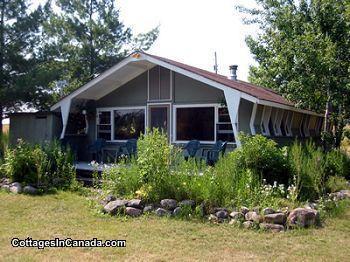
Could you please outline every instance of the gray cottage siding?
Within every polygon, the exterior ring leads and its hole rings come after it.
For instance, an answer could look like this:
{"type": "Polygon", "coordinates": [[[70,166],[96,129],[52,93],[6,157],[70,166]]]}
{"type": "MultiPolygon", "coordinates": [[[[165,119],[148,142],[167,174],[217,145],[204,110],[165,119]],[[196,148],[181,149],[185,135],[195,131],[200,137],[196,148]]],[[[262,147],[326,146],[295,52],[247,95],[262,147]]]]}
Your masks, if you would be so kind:
{"type": "Polygon", "coordinates": [[[173,83],[174,87],[174,102],[178,104],[184,104],[191,103],[195,104],[216,103],[221,103],[224,99],[224,95],[223,91],[212,87],[206,84],[177,73],[174,73],[174,78],[173,83]]]}

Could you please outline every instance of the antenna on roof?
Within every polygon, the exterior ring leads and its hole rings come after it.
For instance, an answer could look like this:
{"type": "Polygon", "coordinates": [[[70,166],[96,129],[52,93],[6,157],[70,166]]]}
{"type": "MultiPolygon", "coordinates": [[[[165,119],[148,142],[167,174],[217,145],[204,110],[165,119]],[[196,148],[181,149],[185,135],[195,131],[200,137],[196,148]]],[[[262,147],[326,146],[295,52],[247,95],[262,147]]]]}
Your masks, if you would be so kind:
{"type": "Polygon", "coordinates": [[[218,69],[217,58],[217,54],[215,50],[214,55],[215,59],[214,70],[216,74],[218,73],[218,69]]]}

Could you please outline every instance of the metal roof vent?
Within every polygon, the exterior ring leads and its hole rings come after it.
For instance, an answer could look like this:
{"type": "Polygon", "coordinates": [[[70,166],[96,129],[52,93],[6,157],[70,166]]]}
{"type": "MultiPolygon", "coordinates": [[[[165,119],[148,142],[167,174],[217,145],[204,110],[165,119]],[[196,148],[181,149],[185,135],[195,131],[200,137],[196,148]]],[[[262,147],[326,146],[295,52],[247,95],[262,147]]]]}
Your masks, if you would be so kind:
{"type": "Polygon", "coordinates": [[[237,73],[238,65],[231,65],[229,66],[230,74],[229,78],[232,80],[237,80],[237,73]]]}

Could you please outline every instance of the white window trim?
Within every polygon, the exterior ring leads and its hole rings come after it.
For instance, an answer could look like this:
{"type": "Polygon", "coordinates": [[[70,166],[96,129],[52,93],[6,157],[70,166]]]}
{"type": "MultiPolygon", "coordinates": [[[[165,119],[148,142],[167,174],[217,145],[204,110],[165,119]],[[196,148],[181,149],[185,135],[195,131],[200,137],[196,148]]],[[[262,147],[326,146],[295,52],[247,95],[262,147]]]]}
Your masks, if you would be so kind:
{"type": "MultiPolygon", "coordinates": [[[[225,107],[218,103],[211,103],[209,104],[173,104],[173,109],[172,107],[173,115],[173,120],[172,139],[173,137],[172,143],[179,144],[183,144],[189,142],[189,140],[177,140],[176,133],[177,129],[176,124],[176,120],[177,114],[176,110],[179,108],[194,108],[209,107],[213,107],[214,109],[214,140],[212,141],[204,141],[200,140],[199,142],[203,144],[215,144],[217,140],[217,133],[218,113],[218,109],[221,108],[225,107]]],[[[227,144],[237,144],[234,142],[230,142],[227,144]]]]}
{"type": "Polygon", "coordinates": [[[99,111],[100,112],[110,112],[111,116],[111,140],[105,140],[108,142],[125,142],[128,140],[118,140],[114,139],[114,113],[113,115],[114,110],[131,110],[135,109],[136,110],[140,110],[140,109],[144,110],[145,120],[144,118],[145,124],[145,129],[143,133],[145,133],[147,128],[147,106],[138,106],[130,107],[132,106],[128,106],[126,107],[105,107],[97,108],[96,111],[96,125],[95,139],[97,139],[98,133],[97,125],[98,126],[99,125],[98,120],[99,111]]]}

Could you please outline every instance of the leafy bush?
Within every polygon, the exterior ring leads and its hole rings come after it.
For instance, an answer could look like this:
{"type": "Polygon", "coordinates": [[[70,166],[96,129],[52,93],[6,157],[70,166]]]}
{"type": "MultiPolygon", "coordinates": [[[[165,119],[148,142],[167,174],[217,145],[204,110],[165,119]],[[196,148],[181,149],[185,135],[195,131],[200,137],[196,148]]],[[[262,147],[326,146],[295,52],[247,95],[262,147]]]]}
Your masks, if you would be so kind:
{"type": "Polygon", "coordinates": [[[7,133],[4,133],[0,134],[0,163],[1,165],[1,161],[2,161],[5,154],[6,149],[8,148],[9,140],[9,134],[7,133]]]}
{"type": "Polygon", "coordinates": [[[13,181],[34,185],[44,189],[48,189],[52,187],[59,189],[66,189],[75,183],[75,170],[72,164],[73,160],[72,154],[68,151],[64,151],[60,146],[58,142],[54,142],[50,144],[46,144],[42,147],[38,145],[30,145],[20,140],[14,148],[6,150],[4,161],[1,167],[6,176],[10,178],[13,181]]]}
{"type": "Polygon", "coordinates": [[[241,134],[240,138],[242,145],[242,147],[238,149],[238,157],[239,163],[237,164],[243,168],[252,170],[254,173],[261,174],[263,178],[267,180],[267,182],[271,184],[275,181],[282,183],[287,184],[289,179],[289,171],[288,164],[282,150],[278,148],[276,142],[265,137],[261,135],[249,136],[241,134]]]}
{"type": "Polygon", "coordinates": [[[326,175],[327,177],[336,175],[339,176],[343,177],[347,179],[350,179],[350,160],[345,154],[338,150],[334,149],[326,154],[325,161],[325,167],[324,165],[326,175]]]}
{"type": "Polygon", "coordinates": [[[347,181],[345,178],[337,176],[330,176],[327,181],[326,184],[326,191],[330,193],[336,192],[340,190],[344,189],[348,187],[347,185],[347,181]]]}

